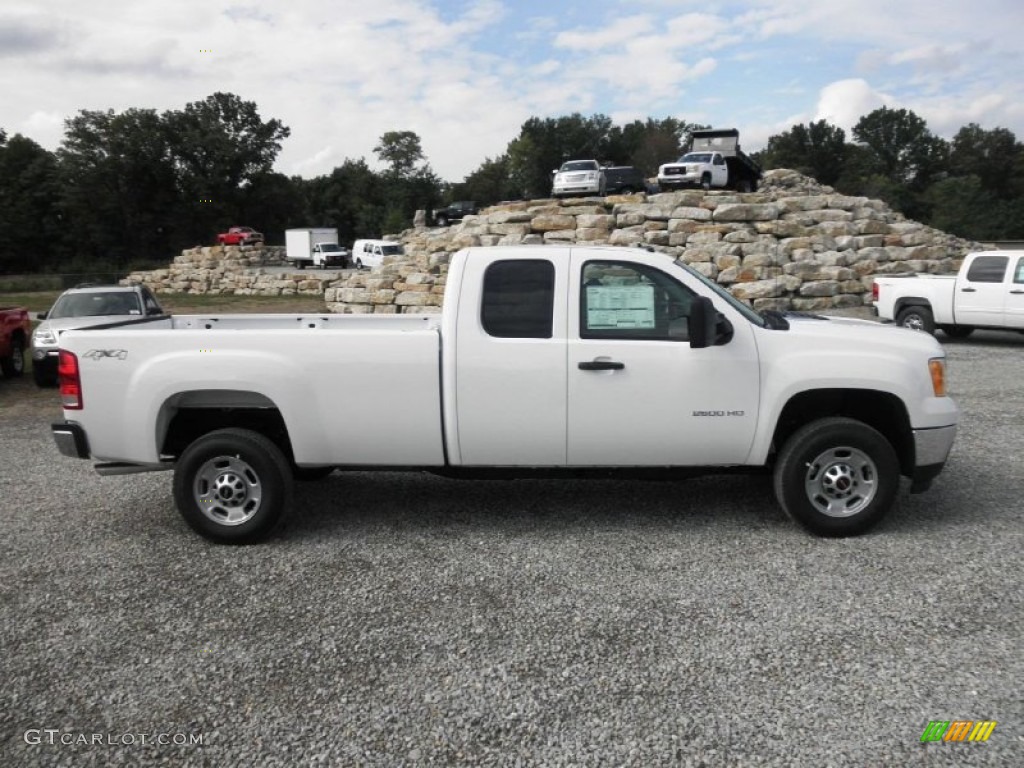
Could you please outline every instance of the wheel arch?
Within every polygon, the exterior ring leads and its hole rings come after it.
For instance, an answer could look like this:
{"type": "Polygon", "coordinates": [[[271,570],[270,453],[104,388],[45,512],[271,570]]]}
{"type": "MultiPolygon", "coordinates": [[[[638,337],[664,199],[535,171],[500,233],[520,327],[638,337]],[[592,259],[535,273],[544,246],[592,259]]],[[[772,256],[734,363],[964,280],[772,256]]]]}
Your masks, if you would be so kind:
{"type": "Polygon", "coordinates": [[[804,425],[818,419],[835,416],[855,419],[875,429],[889,441],[899,460],[901,474],[909,476],[913,473],[915,465],[915,453],[913,435],[908,412],[904,403],[894,394],[877,390],[832,388],[803,391],[792,396],[780,412],[773,435],[771,452],[776,455],[791,435],[804,425]]]}
{"type": "Polygon", "coordinates": [[[289,430],[282,412],[270,398],[258,392],[243,390],[192,390],[178,393],[166,399],[158,411],[155,439],[159,455],[177,458],[195,440],[207,433],[226,428],[240,428],[258,432],[273,442],[290,459],[294,458],[289,430]]]}
{"type": "Polygon", "coordinates": [[[903,310],[909,307],[923,307],[932,310],[931,300],[924,297],[913,296],[911,297],[902,297],[896,300],[893,311],[893,319],[903,310]]]}

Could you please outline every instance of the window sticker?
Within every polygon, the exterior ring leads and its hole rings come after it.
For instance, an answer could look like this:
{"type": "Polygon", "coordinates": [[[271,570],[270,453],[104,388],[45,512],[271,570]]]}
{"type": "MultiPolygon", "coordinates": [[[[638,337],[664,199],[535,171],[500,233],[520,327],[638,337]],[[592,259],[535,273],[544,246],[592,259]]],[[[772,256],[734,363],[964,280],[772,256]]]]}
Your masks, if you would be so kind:
{"type": "Polygon", "coordinates": [[[610,286],[586,286],[587,330],[609,329],[649,329],[655,327],[655,297],[653,285],[614,285],[610,286]]]}

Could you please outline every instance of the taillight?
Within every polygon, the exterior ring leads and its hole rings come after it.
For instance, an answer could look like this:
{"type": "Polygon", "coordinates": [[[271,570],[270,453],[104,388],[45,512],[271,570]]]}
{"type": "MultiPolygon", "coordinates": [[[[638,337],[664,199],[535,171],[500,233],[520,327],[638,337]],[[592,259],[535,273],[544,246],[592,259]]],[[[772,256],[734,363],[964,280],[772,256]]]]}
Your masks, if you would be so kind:
{"type": "Polygon", "coordinates": [[[872,299],[875,303],[879,301],[879,287],[878,283],[873,281],[872,286],[872,299]]]}
{"type": "Polygon", "coordinates": [[[75,354],[65,350],[60,350],[57,367],[60,391],[63,408],[67,410],[78,410],[83,408],[83,401],[78,361],[75,354]]]}

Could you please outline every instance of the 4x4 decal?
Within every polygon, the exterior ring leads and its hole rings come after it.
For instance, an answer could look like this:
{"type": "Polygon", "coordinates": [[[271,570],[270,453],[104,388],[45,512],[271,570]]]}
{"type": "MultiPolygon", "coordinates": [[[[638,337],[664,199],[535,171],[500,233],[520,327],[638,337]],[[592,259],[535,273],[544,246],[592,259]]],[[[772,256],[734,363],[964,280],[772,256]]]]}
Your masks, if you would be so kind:
{"type": "Polygon", "coordinates": [[[120,360],[125,360],[128,354],[128,350],[118,349],[103,350],[99,349],[92,349],[83,354],[83,359],[92,359],[97,360],[105,358],[112,358],[120,360]]]}

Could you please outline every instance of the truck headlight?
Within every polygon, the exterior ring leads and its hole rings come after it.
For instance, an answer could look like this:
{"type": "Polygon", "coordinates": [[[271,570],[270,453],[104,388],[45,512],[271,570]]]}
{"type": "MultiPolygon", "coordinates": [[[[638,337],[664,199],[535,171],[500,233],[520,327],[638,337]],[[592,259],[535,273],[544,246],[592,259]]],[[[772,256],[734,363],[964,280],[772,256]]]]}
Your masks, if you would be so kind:
{"type": "Polygon", "coordinates": [[[56,337],[53,331],[47,328],[38,328],[33,332],[32,339],[33,346],[51,346],[56,345],[57,341],[56,337]]]}
{"type": "Polygon", "coordinates": [[[934,358],[929,360],[929,369],[932,383],[933,391],[935,397],[943,397],[947,395],[945,381],[945,361],[941,358],[934,358]]]}

